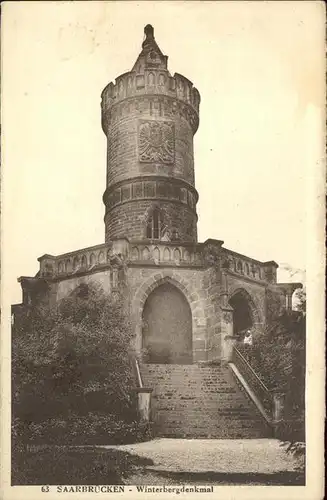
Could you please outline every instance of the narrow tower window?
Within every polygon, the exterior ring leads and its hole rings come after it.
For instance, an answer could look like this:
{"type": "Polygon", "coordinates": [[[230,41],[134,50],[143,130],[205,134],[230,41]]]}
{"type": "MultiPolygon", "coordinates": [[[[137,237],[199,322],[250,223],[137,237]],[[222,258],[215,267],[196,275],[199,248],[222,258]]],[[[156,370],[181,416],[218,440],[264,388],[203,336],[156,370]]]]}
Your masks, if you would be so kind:
{"type": "Polygon", "coordinates": [[[147,238],[152,239],[160,239],[161,229],[161,225],[162,225],[161,221],[160,212],[158,208],[154,209],[150,218],[148,221],[146,235],[147,233],[147,238]]]}

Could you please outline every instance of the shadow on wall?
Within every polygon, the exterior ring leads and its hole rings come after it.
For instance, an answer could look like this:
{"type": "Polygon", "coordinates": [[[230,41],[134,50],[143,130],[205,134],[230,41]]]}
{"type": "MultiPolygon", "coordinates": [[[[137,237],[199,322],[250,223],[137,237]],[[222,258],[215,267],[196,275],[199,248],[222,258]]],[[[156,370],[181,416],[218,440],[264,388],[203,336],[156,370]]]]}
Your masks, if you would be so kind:
{"type": "MultiPolygon", "coordinates": [[[[243,333],[252,328],[254,324],[253,320],[251,307],[246,297],[240,292],[236,292],[229,301],[230,304],[233,309],[233,334],[238,337],[241,337],[243,333]]],[[[244,340],[240,338],[239,340],[244,340]]]]}
{"type": "Polygon", "coordinates": [[[166,283],[159,286],[152,291],[146,300],[143,311],[143,348],[147,354],[147,362],[151,363],[184,364],[192,364],[192,314],[189,304],[183,293],[170,283],[166,283]]]}

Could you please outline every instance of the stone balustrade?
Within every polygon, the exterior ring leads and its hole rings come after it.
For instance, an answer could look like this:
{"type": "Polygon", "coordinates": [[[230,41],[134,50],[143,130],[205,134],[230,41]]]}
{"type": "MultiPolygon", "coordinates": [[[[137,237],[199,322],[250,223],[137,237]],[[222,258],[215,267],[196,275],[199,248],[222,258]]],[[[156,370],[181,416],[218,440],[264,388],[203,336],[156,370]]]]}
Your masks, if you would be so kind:
{"type": "MultiPolygon", "coordinates": [[[[103,244],[56,256],[46,254],[39,258],[40,266],[39,277],[48,278],[60,278],[103,268],[120,266],[123,261],[129,265],[145,265],[198,267],[208,265],[205,249],[206,243],[200,244],[150,240],[130,241],[126,239],[112,241],[107,244],[103,244]]],[[[220,260],[222,267],[231,272],[253,280],[276,282],[274,275],[277,266],[274,262],[262,263],[223,248],[221,248],[222,256],[220,260]]]]}
{"type": "Polygon", "coordinates": [[[118,240],[109,244],[100,245],[57,256],[48,255],[44,255],[38,259],[40,263],[40,271],[39,276],[46,278],[60,278],[76,274],[119,264],[119,260],[114,260],[117,255],[126,262],[137,264],[137,263],[157,265],[191,265],[198,266],[202,264],[201,253],[194,244],[186,244],[180,245],[170,242],[155,242],[151,240],[147,242],[129,242],[126,240],[118,240]]]}
{"type": "Polygon", "coordinates": [[[162,242],[156,243],[156,242],[148,244],[143,241],[137,244],[131,244],[129,260],[132,262],[149,263],[179,266],[197,266],[202,265],[202,254],[195,244],[188,245],[186,244],[180,245],[170,242],[162,242]]]}
{"type": "Polygon", "coordinates": [[[73,275],[79,272],[89,271],[97,267],[106,265],[110,262],[111,250],[111,246],[104,244],[57,256],[45,255],[39,258],[40,264],[40,277],[62,277],[66,275],[73,275]]]}
{"type": "Polygon", "coordinates": [[[273,261],[265,262],[261,262],[223,248],[223,266],[230,271],[237,274],[253,279],[261,281],[267,281],[272,283],[276,283],[277,277],[276,272],[278,265],[273,261]]]}

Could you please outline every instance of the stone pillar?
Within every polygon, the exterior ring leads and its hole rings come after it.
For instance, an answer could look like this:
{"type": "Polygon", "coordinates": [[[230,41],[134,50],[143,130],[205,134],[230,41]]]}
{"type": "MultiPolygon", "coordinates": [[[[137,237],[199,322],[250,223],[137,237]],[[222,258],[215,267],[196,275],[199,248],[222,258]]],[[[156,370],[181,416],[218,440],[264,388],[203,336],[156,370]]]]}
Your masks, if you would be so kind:
{"type": "Polygon", "coordinates": [[[135,351],[137,355],[140,360],[143,360],[142,344],[143,329],[142,324],[140,325],[137,324],[135,330],[135,336],[134,334],[133,344],[135,351]]]}
{"type": "Polygon", "coordinates": [[[292,292],[288,290],[287,289],[286,296],[286,309],[288,312],[292,311],[292,292]]]}
{"type": "Polygon", "coordinates": [[[140,422],[146,423],[150,422],[151,416],[151,394],[153,390],[152,388],[147,388],[143,387],[141,388],[137,388],[136,390],[138,397],[138,411],[140,422]]]}
{"type": "Polygon", "coordinates": [[[233,308],[229,305],[228,298],[228,285],[226,273],[222,270],[221,277],[221,284],[222,288],[221,299],[221,339],[222,343],[221,358],[223,362],[229,362],[232,358],[233,350],[236,339],[233,335],[233,308]]]}
{"type": "Polygon", "coordinates": [[[213,362],[220,362],[221,360],[222,343],[221,338],[221,329],[220,331],[221,326],[219,322],[214,328],[214,332],[210,338],[209,340],[208,361],[213,362]]]}
{"type": "Polygon", "coordinates": [[[273,395],[273,419],[275,422],[279,422],[283,420],[285,415],[285,397],[286,397],[285,393],[277,392],[276,391],[273,395]]]}
{"type": "Polygon", "coordinates": [[[268,289],[270,288],[270,292],[273,293],[278,294],[281,298],[282,301],[284,297],[285,310],[288,312],[291,312],[293,308],[292,305],[292,301],[293,293],[298,289],[302,289],[303,287],[302,283],[296,282],[293,283],[278,283],[270,286],[268,289]]]}
{"type": "Polygon", "coordinates": [[[207,325],[206,318],[201,316],[195,319],[196,331],[194,331],[194,322],[193,325],[193,363],[199,363],[206,362],[208,358],[207,345],[206,335],[207,325]]]}
{"type": "Polygon", "coordinates": [[[118,239],[112,240],[111,254],[114,255],[118,255],[122,256],[126,258],[128,256],[129,250],[129,240],[126,238],[120,238],[122,239],[118,239]]]}
{"type": "Polygon", "coordinates": [[[284,431],[285,409],[285,400],[286,396],[285,393],[275,392],[273,395],[273,419],[274,437],[278,439],[284,439],[284,431]]]}
{"type": "Polygon", "coordinates": [[[226,306],[221,308],[221,332],[222,346],[221,357],[222,361],[227,362],[231,361],[233,352],[234,345],[237,339],[233,335],[233,310],[231,306],[226,306]]]}

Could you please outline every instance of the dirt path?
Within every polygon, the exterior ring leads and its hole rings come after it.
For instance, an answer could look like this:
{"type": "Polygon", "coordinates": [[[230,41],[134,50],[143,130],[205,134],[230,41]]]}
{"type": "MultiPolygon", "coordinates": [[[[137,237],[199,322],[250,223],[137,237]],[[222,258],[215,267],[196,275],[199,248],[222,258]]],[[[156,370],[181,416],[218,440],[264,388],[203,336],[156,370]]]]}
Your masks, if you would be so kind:
{"type": "Polygon", "coordinates": [[[280,445],[280,441],[271,439],[228,440],[202,439],[191,440],[183,439],[169,439],[163,438],[147,442],[128,445],[120,445],[116,447],[127,452],[152,459],[156,470],[167,470],[177,472],[201,472],[250,473],[272,473],[284,471],[294,471],[297,463],[280,445]]]}
{"type": "Polygon", "coordinates": [[[153,460],[153,465],[149,466],[135,474],[128,479],[128,484],[184,484],[188,483],[207,484],[293,484],[301,479],[296,471],[298,463],[292,456],[287,454],[278,440],[272,439],[226,440],[206,440],[168,439],[164,438],[130,445],[121,445],[116,448],[153,460]]]}

